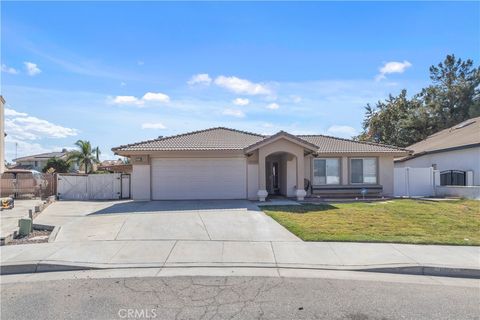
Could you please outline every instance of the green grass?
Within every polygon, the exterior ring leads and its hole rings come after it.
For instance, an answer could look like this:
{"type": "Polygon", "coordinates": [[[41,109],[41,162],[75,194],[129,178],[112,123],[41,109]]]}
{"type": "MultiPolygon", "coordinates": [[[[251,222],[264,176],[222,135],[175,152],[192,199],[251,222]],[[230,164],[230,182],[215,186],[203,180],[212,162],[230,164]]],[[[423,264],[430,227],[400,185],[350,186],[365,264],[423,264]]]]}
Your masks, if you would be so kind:
{"type": "Polygon", "coordinates": [[[305,241],[346,241],[369,242],[385,242],[427,244],[480,245],[480,202],[471,200],[463,200],[443,202],[436,202],[405,199],[366,203],[353,203],[327,204],[292,206],[276,206],[262,207],[266,213],[293,233],[305,241]]]}

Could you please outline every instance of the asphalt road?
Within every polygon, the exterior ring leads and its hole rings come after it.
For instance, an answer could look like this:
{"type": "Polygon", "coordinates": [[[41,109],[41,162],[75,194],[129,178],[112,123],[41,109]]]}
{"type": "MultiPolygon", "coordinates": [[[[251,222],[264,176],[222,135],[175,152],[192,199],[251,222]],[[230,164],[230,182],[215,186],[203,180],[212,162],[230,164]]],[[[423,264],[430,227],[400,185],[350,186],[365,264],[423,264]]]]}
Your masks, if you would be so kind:
{"type": "Polygon", "coordinates": [[[92,279],[58,280],[1,284],[1,319],[8,319],[353,319],[357,320],[378,319],[480,319],[480,288],[412,283],[399,283],[380,281],[367,281],[311,278],[225,277],[151,277],[145,278],[92,279]]]}

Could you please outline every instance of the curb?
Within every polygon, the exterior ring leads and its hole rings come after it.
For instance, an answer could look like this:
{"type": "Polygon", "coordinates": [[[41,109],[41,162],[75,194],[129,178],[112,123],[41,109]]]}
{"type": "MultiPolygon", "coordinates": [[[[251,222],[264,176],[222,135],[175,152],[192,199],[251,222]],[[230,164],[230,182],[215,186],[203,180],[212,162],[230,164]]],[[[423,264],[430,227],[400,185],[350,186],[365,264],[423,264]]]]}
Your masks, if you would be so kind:
{"type": "MultiPolygon", "coordinates": [[[[354,267],[345,267],[339,268],[324,266],[300,266],[295,266],[262,266],[262,268],[295,269],[314,270],[345,271],[400,274],[463,278],[480,279],[480,269],[460,268],[429,266],[378,267],[366,267],[362,268],[354,267]]],[[[163,264],[156,265],[152,264],[143,265],[139,264],[129,265],[125,264],[117,266],[106,264],[82,263],[67,263],[27,262],[16,264],[8,264],[0,266],[0,275],[7,275],[33,273],[68,271],[93,270],[144,268],[160,267],[166,269],[184,268],[189,266],[167,266],[163,264]]],[[[226,264],[219,266],[205,265],[197,264],[189,267],[206,267],[215,268],[219,267],[234,268],[260,268],[260,265],[236,264],[226,264]]]]}

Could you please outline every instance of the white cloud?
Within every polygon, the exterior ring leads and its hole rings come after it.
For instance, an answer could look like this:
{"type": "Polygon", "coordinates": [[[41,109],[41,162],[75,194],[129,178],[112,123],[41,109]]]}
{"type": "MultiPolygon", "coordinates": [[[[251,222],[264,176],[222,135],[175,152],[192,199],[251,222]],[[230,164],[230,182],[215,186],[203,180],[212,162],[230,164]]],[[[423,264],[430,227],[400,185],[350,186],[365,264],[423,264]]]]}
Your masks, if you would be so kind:
{"type": "Polygon", "coordinates": [[[12,139],[23,140],[35,140],[43,138],[65,138],[71,136],[75,136],[78,134],[78,130],[54,124],[48,121],[32,116],[30,116],[26,113],[18,112],[12,109],[5,109],[5,130],[12,139]]]}
{"type": "Polygon", "coordinates": [[[37,64],[34,64],[36,63],[26,61],[25,63],[24,61],[25,68],[28,75],[33,76],[37,75],[37,74],[41,73],[41,71],[37,64]]]}
{"type": "Polygon", "coordinates": [[[161,102],[165,103],[170,101],[170,99],[168,95],[162,93],[158,93],[148,92],[142,97],[142,100],[147,101],[152,101],[161,102]]]}
{"type": "Polygon", "coordinates": [[[7,65],[3,64],[1,66],[1,71],[6,73],[13,74],[18,74],[19,72],[19,71],[12,67],[8,67],[7,65]]]}
{"type": "Polygon", "coordinates": [[[120,84],[120,86],[124,87],[125,86],[127,85],[126,82],[122,81],[120,84]]]}
{"type": "Polygon", "coordinates": [[[216,85],[238,94],[257,95],[271,95],[272,91],[264,84],[258,83],[254,83],[248,80],[232,76],[230,77],[222,76],[218,76],[214,82],[216,85]]]}
{"type": "Polygon", "coordinates": [[[243,111],[236,109],[226,109],[224,110],[223,110],[222,114],[235,117],[241,118],[245,117],[245,113],[243,111]]]}
{"type": "Polygon", "coordinates": [[[380,73],[374,78],[378,81],[384,79],[385,79],[387,74],[398,73],[402,73],[408,68],[412,66],[412,64],[405,60],[403,62],[393,61],[387,62],[379,69],[380,73]]]}
{"type": "Polygon", "coordinates": [[[137,65],[142,66],[144,65],[144,61],[140,60],[138,62],[137,60],[137,65]]]}
{"type": "Polygon", "coordinates": [[[155,123],[143,123],[141,127],[143,128],[141,129],[166,129],[166,126],[163,124],[159,122],[155,123]]]}
{"type": "Polygon", "coordinates": [[[280,106],[276,103],[272,103],[270,104],[269,104],[265,107],[268,109],[272,110],[276,110],[280,108],[280,106]]]}
{"type": "Polygon", "coordinates": [[[170,97],[167,95],[162,93],[146,92],[141,99],[134,96],[118,96],[114,97],[111,101],[113,104],[122,105],[134,105],[140,107],[144,106],[146,102],[157,102],[166,103],[170,101],[170,97]]]}
{"type": "Polygon", "coordinates": [[[141,100],[134,96],[117,96],[113,99],[113,103],[115,104],[124,105],[137,105],[139,106],[144,104],[144,101],[141,100]]]}
{"type": "Polygon", "coordinates": [[[199,74],[193,75],[187,83],[190,85],[195,85],[199,84],[206,85],[210,85],[212,81],[212,80],[208,74],[204,73],[205,74],[199,74]]]}
{"type": "Polygon", "coordinates": [[[331,125],[327,130],[327,134],[334,136],[345,138],[350,138],[358,134],[357,130],[354,128],[349,126],[341,125],[331,125]]]}
{"type": "Polygon", "coordinates": [[[233,104],[240,106],[244,106],[249,104],[250,103],[249,99],[245,98],[237,98],[233,100],[233,104]]]}
{"type": "Polygon", "coordinates": [[[4,114],[6,117],[11,116],[28,116],[28,114],[27,113],[19,112],[16,111],[12,109],[6,108],[4,110],[4,114]]]}
{"type": "Polygon", "coordinates": [[[262,124],[262,127],[267,128],[273,128],[274,126],[272,123],[266,122],[262,124]]]}

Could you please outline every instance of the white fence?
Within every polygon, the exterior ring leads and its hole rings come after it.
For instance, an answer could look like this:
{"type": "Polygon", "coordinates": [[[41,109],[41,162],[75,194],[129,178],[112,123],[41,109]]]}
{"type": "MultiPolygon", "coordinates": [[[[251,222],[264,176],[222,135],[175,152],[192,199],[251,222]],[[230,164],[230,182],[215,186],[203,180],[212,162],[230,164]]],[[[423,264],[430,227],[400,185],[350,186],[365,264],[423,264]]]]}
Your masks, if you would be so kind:
{"type": "Polygon", "coordinates": [[[433,168],[416,168],[407,167],[403,168],[394,168],[394,196],[401,197],[409,197],[432,196],[435,194],[435,176],[433,168]]]}
{"type": "Polygon", "coordinates": [[[113,173],[111,174],[72,175],[66,174],[59,174],[57,178],[57,195],[59,199],[64,200],[109,200],[130,198],[130,174],[113,173]]]}

